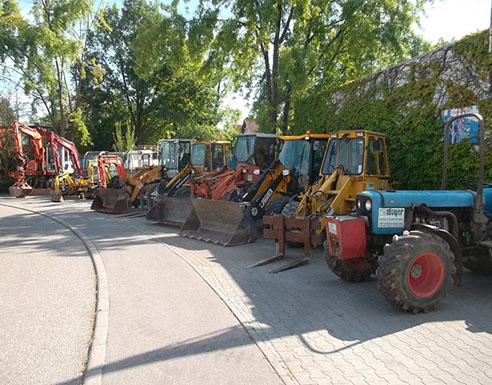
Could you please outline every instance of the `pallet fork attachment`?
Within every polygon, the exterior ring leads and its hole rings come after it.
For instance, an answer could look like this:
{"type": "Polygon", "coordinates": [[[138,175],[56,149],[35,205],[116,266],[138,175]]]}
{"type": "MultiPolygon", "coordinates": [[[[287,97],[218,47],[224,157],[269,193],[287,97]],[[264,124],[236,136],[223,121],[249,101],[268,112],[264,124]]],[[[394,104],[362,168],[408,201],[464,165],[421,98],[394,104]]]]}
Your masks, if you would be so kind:
{"type": "Polygon", "coordinates": [[[321,229],[321,223],[319,217],[312,216],[310,217],[287,217],[283,215],[274,215],[272,216],[265,216],[263,220],[265,224],[272,226],[272,228],[264,229],[264,237],[273,238],[277,239],[276,248],[277,253],[273,256],[249,266],[246,268],[251,268],[265,265],[279,260],[285,257],[285,248],[286,242],[299,242],[304,244],[304,257],[277,269],[271,271],[272,274],[280,272],[307,264],[310,260],[311,254],[311,246],[315,247],[319,246],[323,243],[323,239],[321,235],[316,234],[315,230],[321,229]]]}

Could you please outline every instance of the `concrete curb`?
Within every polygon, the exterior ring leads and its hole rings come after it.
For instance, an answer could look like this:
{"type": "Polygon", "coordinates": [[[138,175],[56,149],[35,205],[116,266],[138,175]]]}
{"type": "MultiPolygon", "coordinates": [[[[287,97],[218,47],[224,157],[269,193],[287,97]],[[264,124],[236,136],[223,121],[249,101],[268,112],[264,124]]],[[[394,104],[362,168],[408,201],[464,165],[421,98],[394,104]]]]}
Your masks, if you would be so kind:
{"type": "Polygon", "coordinates": [[[29,212],[43,216],[61,225],[66,228],[79,238],[84,245],[92,261],[94,267],[96,278],[96,293],[95,316],[92,333],[89,343],[87,355],[88,357],[88,362],[83,375],[83,384],[88,385],[98,385],[102,383],[103,368],[105,364],[107,339],[109,324],[109,292],[107,275],[103,261],[97,249],[90,239],[83,233],[64,221],[49,214],[43,212],[4,203],[0,203],[0,205],[29,212]]]}

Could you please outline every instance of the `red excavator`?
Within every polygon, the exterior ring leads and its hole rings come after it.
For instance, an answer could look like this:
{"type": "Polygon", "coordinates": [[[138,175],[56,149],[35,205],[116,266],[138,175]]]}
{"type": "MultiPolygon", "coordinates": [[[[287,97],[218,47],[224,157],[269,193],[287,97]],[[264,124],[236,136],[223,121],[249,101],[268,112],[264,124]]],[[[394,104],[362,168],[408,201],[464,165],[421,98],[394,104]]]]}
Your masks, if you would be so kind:
{"type": "Polygon", "coordinates": [[[15,157],[17,164],[16,182],[9,189],[10,194],[18,198],[22,198],[28,195],[32,192],[32,187],[26,182],[25,178],[26,174],[36,176],[44,176],[48,175],[47,166],[45,156],[45,150],[42,143],[42,139],[43,135],[38,131],[43,130],[38,128],[20,124],[14,120],[12,128],[15,146],[15,157]],[[28,136],[33,144],[34,150],[34,160],[29,160],[24,152],[22,142],[22,134],[28,136]]]}

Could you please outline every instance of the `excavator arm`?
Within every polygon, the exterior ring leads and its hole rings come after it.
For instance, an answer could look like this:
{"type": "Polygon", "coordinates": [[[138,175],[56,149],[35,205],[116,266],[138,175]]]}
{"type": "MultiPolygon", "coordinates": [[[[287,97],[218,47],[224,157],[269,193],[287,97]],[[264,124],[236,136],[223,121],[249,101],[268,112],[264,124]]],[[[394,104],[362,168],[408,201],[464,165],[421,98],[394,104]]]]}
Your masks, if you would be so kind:
{"type": "Polygon", "coordinates": [[[58,150],[58,146],[59,146],[67,150],[70,154],[76,170],[77,174],[82,175],[83,171],[81,166],[77,148],[74,143],[68,140],[57,135],[53,132],[50,132],[49,135],[50,143],[52,146],[54,151],[56,168],[59,173],[63,172],[62,167],[59,156],[58,150]]]}
{"type": "Polygon", "coordinates": [[[45,151],[42,145],[42,136],[37,129],[25,125],[21,125],[16,121],[14,120],[12,128],[15,146],[15,156],[17,163],[17,179],[13,186],[9,187],[9,194],[18,198],[22,198],[30,194],[33,188],[25,181],[25,169],[24,167],[27,159],[23,151],[22,140],[22,133],[31,139],[34,146],[35,158],[35,162],[37,166],[40,165],[42,170],[46,170],[45,156],[45,151]]]}

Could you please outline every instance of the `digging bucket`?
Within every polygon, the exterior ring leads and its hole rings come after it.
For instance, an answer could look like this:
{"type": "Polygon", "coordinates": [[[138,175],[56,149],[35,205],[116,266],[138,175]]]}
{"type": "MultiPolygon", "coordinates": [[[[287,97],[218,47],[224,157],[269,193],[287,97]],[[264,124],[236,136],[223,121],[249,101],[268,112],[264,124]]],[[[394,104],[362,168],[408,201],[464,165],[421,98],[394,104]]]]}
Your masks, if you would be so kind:
{"type": "Polygon", "coordinates": [[[33,189],[33,188],[26,183],[21,184],[23,185],[14,185],[9,188],[9,192],[11,196],[13,196],[17,198],[23,198],[31,194],[33,189]]]}
{"type": "Polygon", "coordinates": [[[96,193],[92,204],[91,209],[96,211],[101,212],[113,214],[123,214],[127,212],[130,206],[129,196],[124,189],[119,189],[101,188],[96,190],[96,193]]]}
{"type": "Polygon", "coordinates": [[[168,197],[164,196],[159,198],[152,208],[147,212],[146,219],[169,225],[181,227],[184,223],[192,210],[192,206],[190,198],[168,197]]]}
{"type": "Polygon", "coordinates": [[[234,246],[241,245],[252,242],[258,238],[255,221],[251,217],[249,213],[249,209],[245,209],[237,203],[227,201],[203,199],[191,199],[193,209],[178,233],[179,235],[187,237],[227,246],[234,246]]]}

